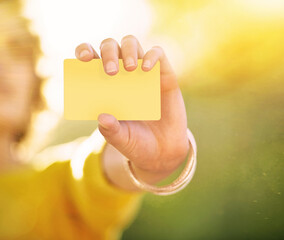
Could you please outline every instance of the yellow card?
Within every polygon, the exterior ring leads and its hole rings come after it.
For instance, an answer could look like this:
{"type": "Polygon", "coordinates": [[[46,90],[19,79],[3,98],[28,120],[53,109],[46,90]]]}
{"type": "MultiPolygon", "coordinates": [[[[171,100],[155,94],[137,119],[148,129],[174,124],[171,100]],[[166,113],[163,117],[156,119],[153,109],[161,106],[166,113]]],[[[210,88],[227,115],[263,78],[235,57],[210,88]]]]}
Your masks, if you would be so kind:
{"type": "Polygon", "coordinates": [[[145,72],[141,69],[142,59],[138,59],[138,68],[131,72],[125,70],[121,59],[119,59],[119,71],[115,76],[110,76],[105,73],[101,59],[94,59],[89,62],[83,62],[76,59],[64,59],[64,118],[68,120],[97,120],[99,113],[108,113],[113,115],[119,120],[159,120],[161,116],[160,76],[160,62],[157,62],[151,71],[145,72]]]}

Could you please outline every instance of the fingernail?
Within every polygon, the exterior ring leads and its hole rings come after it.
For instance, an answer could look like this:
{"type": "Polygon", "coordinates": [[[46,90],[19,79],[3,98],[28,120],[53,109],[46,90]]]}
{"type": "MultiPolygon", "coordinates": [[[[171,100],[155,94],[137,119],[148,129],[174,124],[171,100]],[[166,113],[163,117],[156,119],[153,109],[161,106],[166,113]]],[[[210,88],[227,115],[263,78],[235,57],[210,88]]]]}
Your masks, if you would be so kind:
{"type": "Polygon", "coordinates": [[[97,119],[98,119],[99,125],[101,125],[103,128],[108,129],[108,127],[104,124],[100,118],[100,114],[97,119]]]}
{"type": "Polygon", "coordinates": [[[106,66],[106,72],[108,73],[112,73],[117,71],[117,69],[116,64],[112,61],[111,61],[107,63],[106,66]]]}
{"type": "Polygon", "coordinates": [[[151,62],[148,60],[147,60],[143,63],[143,67],[146,68],[150,68],[151,66],[151,62]]]}
{"type": "Polygon", "coordinates": [[[130,67],[135,65],[134,59],[131,57],[127,57],[125,61],[125,67],[130,67]]]}
{"type": "Polygon", "coordinates": [[[87,50],[83,50],[80,54],[80,58],[82,58],[88,55],[89,55],[90,52],[87,50]]]}
{"type": "Polygon", "coordinates": [[[99,121],[98,120],[99,124],[99,126],[100,124],[103,128],[108,129],[108,127],[99,121]]]}

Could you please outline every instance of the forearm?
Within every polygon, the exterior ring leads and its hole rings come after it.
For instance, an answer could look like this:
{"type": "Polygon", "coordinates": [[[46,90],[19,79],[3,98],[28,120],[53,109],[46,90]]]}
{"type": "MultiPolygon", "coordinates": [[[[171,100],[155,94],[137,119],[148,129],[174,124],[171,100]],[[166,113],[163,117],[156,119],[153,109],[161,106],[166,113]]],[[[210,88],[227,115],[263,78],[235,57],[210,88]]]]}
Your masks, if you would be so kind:
{"type": "MultiPolygon", "coordinates": [[[[124,156],[115,148],[111,144],[106,143],[102,157],[104,173],[105,175],[112,184],[120,188],[125,190],[139,192],[137,191],[141,191],[133,184],[129,174],[124,167],[124,156]]],[[[154,173],[140,169],[134,166],[134,170],[138,177],[147,183],[154,184],[164,179],[170,175],[175,169],[171,171],[162,173],[154,173]]]]}

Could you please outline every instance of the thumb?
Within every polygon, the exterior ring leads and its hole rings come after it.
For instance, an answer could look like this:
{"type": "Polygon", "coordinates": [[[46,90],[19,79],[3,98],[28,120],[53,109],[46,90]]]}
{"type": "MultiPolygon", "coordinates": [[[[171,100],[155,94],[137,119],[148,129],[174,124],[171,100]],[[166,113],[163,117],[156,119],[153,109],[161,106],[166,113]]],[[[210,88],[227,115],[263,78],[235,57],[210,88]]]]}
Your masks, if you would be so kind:
{"type": "Polygon", "coordinates": [[[106,113],[103,113],[98,116],[99,130],[101,133],[105,138],[108,143],[112,145],[120,151],[123,152],[126,150],[125,148],[128,142],[128,129],[127,125],[123,122],[119,122],[114,116],[106,113]]]}

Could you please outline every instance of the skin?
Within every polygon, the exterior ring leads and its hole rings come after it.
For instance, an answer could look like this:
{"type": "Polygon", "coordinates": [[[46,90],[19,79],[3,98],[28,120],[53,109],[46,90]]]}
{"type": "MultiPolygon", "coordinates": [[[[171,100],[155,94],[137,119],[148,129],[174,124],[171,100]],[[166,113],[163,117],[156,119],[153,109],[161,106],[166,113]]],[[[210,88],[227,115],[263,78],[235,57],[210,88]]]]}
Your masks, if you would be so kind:
{"type": "MultiPolygon", "coordinates": [[[[134,71],[137,67],[137,58],[143,59],[142,71],[150,71],[157,61],[160,61],[161,71],[161,100],[162,106],[161,121],[118,121],[114,116],[107,114],[99,114],[99,129],[107,142],[102,158],[105,175],[113,185],[128,191],[139,191],[132,183],[127,172],[126,173],[122,163],[124,155],[131,160],[138,177],[149,183],[155,183],[167,177],[184,161],[189,149],[189,146],[186,133],[187,121],[185,106],[175,73],[169,63],[162,48],[157,46],[153,47],[145,54],[137,39],[129,34],[121,40],[121,45],[111,38],[103,40],[99,48],[106,73],[113,76],[118,73],[118,59],[122,57],[126,71],[134,71]]],[[[30,117],[34,87],[33,67],[31,63],[24,58],[13,57],[5,48],[1,50],[0,67],[0,171],[5,171],[22,166],[14,153],[13,148],[16,144],[17,134],[26,128],[30,117]]],[[[90,44],[82,43],[76,49],[76,56],[79,60],[87,62],[95,58],[100,58],[90,44]]]]}
{"type": "MultiPolygon", "coordinates": [[[[150,71],[157,62],[160,61],[161,97],[161,119],[157,121],[119,121],[112,115],[104,113],[100,114],[98,118],[99,124],[99,130],[105,138],[107,142],[102,159],[105,173],[111,183],[116,186],[126,190],[135,191],[140,191],[132,184],[122,164],[123,155],[131,160],[137,173],[138,177],[149,183],[155,183],[165,178],[178,168],[185,159],[189,149],[189,145],[186,132],[187,126],[187,120],[186,111],[183,99],[176,76],[162,48],[158,46],[153,46],[150,50],[145,53],[137,39],[133,35],[128,35],[122,38],[120,45],[113,39],[109,38],[102,41],[100,45],[100,53],[106,74],[113,76],[119,72],[118,59],[123,59],[124,68],[128,71],[134,71],[137,67],[137,59],[143,59],[142,66],[143,71],[150,71]]],[[[95,58],[100,58],[98,54],[90,44],[86,43],[82,43],[76,48],[75,53],[76,57],[80,60],[86,62],[90,61],[95,58]]]]}

